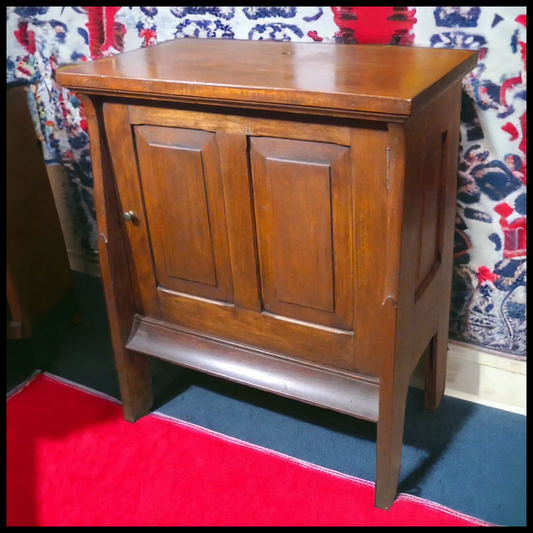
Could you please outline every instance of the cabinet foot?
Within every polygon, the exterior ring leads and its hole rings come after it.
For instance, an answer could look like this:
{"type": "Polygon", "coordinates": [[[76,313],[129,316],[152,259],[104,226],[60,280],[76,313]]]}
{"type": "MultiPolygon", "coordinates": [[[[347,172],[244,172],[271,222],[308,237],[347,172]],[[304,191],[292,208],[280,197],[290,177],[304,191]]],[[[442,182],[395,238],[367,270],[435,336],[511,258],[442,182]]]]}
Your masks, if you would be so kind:
{"type": "Polygon", "coordinates": [[[375,506],[388,511],[394,501],[397,493],[401,461],[406,402],[408,385],[403,386],[397,386],[389,390],[385,390],[380,393],[379,419],[377,427],[377,461],[375,506]]]}
{"type": "Polygon", "coordinates": [[[120,389],[123,406],[123,412],[125,420],[133,423],[149,412],[153,402],[150,366],[150,358],[144,355],[127,351],[120,362],[117,359],[117,365],[120,389]]]}

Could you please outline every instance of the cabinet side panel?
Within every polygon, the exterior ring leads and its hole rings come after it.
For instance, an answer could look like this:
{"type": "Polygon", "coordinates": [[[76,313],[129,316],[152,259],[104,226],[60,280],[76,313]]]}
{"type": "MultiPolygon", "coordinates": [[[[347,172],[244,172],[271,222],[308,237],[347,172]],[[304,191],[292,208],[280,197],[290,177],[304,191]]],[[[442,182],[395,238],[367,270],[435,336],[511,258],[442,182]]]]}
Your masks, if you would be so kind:
{"type": "Polygon", "coordinates": [[[437,331],[446,338],[449,315],[453,253],[454,226],[456,211],[457,171],[461,85],[459,81],[421,112],[405,123],[406,153],[406,182],[401,277],[402,337],[405,344],[405,355],[411,359],[406,366],[412,369],[437,331]]]}
{"type": "Polygon", "coordinates": [[[443,217],[446,198],[445,191],[447,166],[446,157],[448,151],[447,134],[447,122],[428,125],[427,120],[424,129],[424,136],[426,140],[423,177],[420,183],[422,201],[420,206],[419,241],[416,290],[415,295],[415,301],[421,297],[435,275],[441,263],[444,225],[443,217]]]}

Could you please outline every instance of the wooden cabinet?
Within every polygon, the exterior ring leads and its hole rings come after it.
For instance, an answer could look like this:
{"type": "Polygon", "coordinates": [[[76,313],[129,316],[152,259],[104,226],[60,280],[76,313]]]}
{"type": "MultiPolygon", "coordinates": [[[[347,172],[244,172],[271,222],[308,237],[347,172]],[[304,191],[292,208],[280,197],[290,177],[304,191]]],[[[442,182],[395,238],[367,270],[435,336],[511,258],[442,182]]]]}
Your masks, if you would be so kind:
{"type": "Polygon", "coordinates": [[[81,95],[89,119],[102,273],[126,420],[134,421],[151,409],[149,357],[158,358],[378,423],[376,506],[389,509],[397,492],[406,398],[410,375],[423,353],[426,358],[425,408],[436,409],[444,393],[455,206],[461,79],[476,63],[476,53],[450,50],[184,39],[90,63],[59,69],[57,79],[81,95]]]}

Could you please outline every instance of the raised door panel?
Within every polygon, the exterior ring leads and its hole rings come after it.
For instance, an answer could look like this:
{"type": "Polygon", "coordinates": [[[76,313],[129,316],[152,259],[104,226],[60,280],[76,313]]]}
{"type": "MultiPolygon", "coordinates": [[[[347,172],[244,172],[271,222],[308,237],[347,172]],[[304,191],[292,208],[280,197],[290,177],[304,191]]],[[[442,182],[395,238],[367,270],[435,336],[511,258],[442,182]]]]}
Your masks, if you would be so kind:
{"type": "Polygon", "coordinates": [[[351,193],[350,148],[323,143],[267,138],[251,138],[252,175],[263,303],[264,311],[303,321],[346,330],[353,329],[353,315],[351,193]]]}
{"type": "Polygon", "coordinates": [[[420,299],[438,272],[442,259],[444,235],[444,213],[446,198],[446,190],[448,146],[446,124],[439,125],[426,128],[425,137],[426,141],[423,171],[421,182],[421,198],[420,213],[415,301],[420,299]]]}
{"type": "Polygon", "coordinates": [[[138,126],[134,128],[143,193],[154,260],[158,286],[182,293],[228,302],[232,301],[233,291],[226,219],[218,150],[215,133],[193,130],[153,126],[138,126]]]}

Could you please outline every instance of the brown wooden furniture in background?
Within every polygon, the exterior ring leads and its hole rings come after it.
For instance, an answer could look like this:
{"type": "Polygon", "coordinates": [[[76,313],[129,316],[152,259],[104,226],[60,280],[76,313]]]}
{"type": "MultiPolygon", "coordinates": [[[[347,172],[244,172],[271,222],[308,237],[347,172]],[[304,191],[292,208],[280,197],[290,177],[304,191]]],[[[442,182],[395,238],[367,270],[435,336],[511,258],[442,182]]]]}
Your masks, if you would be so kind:
{"type": "Polygon", "coordinates": [[[32,326],[44,313],[55,305],[72,287],[70,268],[64,240],[41,149],[37,140],[34,125],[29,112],[26,88],[20,86],[7,89],[7,117],[6,132],[7,144],[6,207],[7,293],[7,322],[6,327],[8,339],[31,337],[32,326]]]}
{"type": "Polygon", "coordinates": [[[462,77],[477,64],[474,52],[397,47],[184,39],[89,63],[60,69],[56,79],[81,94],[89,120],[102,271],[126,420],[134,421],[149,411],[152,401],[148,355],[378,423],[376,505],[387,510],[395,499],[399,475],[406,398],[410,376],[421,355],[426,352],[425,408],[436,409],[444,393],[462,77]]]}

